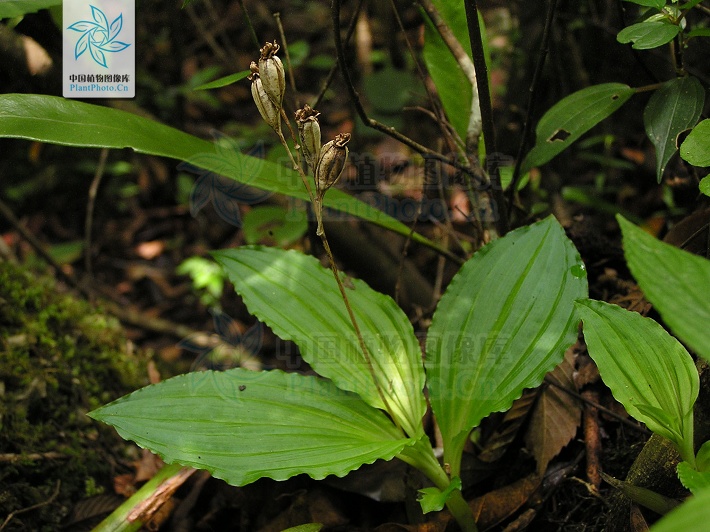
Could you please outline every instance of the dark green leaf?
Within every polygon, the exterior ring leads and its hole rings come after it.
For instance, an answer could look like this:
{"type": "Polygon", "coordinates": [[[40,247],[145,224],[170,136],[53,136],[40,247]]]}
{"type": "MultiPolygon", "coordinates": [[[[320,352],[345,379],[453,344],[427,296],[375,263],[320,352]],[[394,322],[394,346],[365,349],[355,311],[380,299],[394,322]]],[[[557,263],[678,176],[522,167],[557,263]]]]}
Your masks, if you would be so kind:
{"type": "MultiPolygon", "coordinates": [[[[317,373],[332,380],[339,388],[357,393],[372,407],[385,408],[366,364],[351,322],[331,271],[323,268],[315,258],[298,252],[261,247],[242,247],[213,253],[216,260],[221,264],[251,313],[265,323],[281,338],[294,341],[300,348],[302,356],[317,373]]],[[[348,280],[347,295],[373,362],[383,393],[398,424],[412,437],[422,434],[421,422],[426,406],[423,394],[424,378],[420,347],[407,317],[391,298],[373,290],[360,280],[348,280]]]]}
{"type": "Polygon", "coordinates": [[[383,413],[367,405],[358,397],[337,388],[328,380],[278,371],[254,372],[242,369],[234,369],[223,372],[206,371],[182,375],[137,391],[92,412],[90,416],[115,427],[120,435],[162,456],[167,463],[178,463],[208,470],[214,476],[234,485],[244,485],[263,477],[281,480],[303,473],[319,480],[330,474],[341,476],[365,463],[371,463],[378,459],[391,459],[410,443],[383,413]]]}
{"type": "Polygon", "coordinates": [[[686,76],[671,80],[652,95],[644,111],[644,122],[647,135],[655,147],[657,159],[656,171],[658,184],[662,181],[663,172],[669,160],[677,150],[677,137],[682,132],[696,124],[703,110],[705,97],[705,91],[702,85],[695,77],[686,76]]]}
{"type": "Polygon", "coordinates": [[[469,431],[490,413],[508,409],[523,389],[539,385],[545,374],[561,362],[565,349],[576,340],[578,319],[573,306],[575,299],[587,297],[586,271],[576,250],[555,218],[549,217],[542,221],[514,231],[484,247],[468,261],[450,283],[435,312],[426,343],[426,364],[431,403],[443,436],[446,461],[456,475],[461,450],[469,431]]]}
{"type": "Polygon", "coordinates": [[[650,430],[673,441],[684,459],[694,462],[693,441],[692,408],[698,395],[699,379],[693,360],[681,344],[653,320],[611,304],[593,300],[585,300],[577,304],[584,326],[584,335],[589,353],[596,364],[604,382],[631,416],[647,425],[650,430]]]}
{"type": "Polygon", "coordinates": [[[639,5],[644,6],[650,7],[654,7],[660,10],[665,6],[667,0],[625,0],[625,1],[639,5]]]}
{"type": "Polygon", "coordinates": [[[710,166],[710,119],[705,119],[697,125],[695,127],[681,145],[680,150],[680,154],[682,158],[694,166],[703,167],[710,166]]]}
{"type": "Polygon", "coordinates": [[[0,3],[0,20],[10,18],[20,17],[21,16],[54,6],[62,4],[62,0],[2,0],[0,3]]]}
{"type": "Polygon", "coordinates": [[[633,42],[632,48],[640,50],[656,48],[666,44],[674,39],[680,31],[679,26],[665,22],[657,21],[647,21],[629,26],[620,31],[617,36],[617,41],[623,44],[633,42]]]}
{"type": "Polygon", "coordinates": [[[536,144],[523,160],[522,173],[526,172],[535,166],[545,164],[567,148],[580,137],[619,108],[634,94],[634,90],[627,85],[616,83],[609,83],[587,87],[564,98],[547,111],[540,121],[536,129],[536,144]]]}
{"type": "Polygon", "coordinates": [[[622,230],[625,256],[631,271],[648,299],[656,308],[673,332],[699,355],[710,361],[710,334],[708,328],[710,321],[710,299],[707,294],[710,283],[710,261],[660,241],[618,215],[617,217],[622,230]]]}
{"type": "Polygon", "coordinates": [[[268,244],[273,243],[283,248],[301,238],[307,232],[307,221],[305,212],[293,212],[278,206],[259,206],[253,208],[244,216],[242,230],[247,244],[268,244]]]}
{"type": "Polygon", "coordinates": [[[227,86],[243,79],[249,76],[250,72],[248,69],[244,71],[238,72],[218,79],[195,87],[191,90],[202,90],[218,88],[222,87],[227,86]]]}
{"type": "MultiPolygon", "coordinates": [[[[119,110],[51,96],[15,94],[0,95],[0,137],[22,138],[57,144],[84,147],[130,148],[138,152],[186,161],[253,187],[302,199],[309,199],[301,180],[296,172],[262,159],[251,157],[198,138],[146,118],[119,110]]],[[[325,197],[324,206],[370,221],[405,236],[411,233],[407,226],[334,187],[325,197]]],[[[416,233],[412,233],[413,240],[438,250],[436,244],[416,233]]]]}

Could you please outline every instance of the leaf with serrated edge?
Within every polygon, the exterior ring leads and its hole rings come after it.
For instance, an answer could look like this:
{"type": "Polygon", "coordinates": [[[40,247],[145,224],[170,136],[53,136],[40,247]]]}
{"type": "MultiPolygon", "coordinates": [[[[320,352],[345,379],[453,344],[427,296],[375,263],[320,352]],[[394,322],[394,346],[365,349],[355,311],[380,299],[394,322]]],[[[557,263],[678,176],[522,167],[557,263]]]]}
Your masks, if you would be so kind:
{"type": "Polygon", "coordinates": [[[449,285],[435,312],[426,343],[426,365],[431,403],[443,436],[446,462],[451,465],[453,474],[458,474],[462,449],[469,431],[490,413],[508,409],[524,388],[539,386],[547,372],[562,360],[564,350],[576,340],[577,320],[572,303],[587,294],[586,271],[576,250],[557,221],[551,216],[540,222],[514,231],[484,247],[465,264],[449,285]]]}
{"type": "Polygon", "coordinates": [[[677,473],[680,481],[686,489],[690,490],[692,494],[696,494],[703,490],[708,490],[710,487],[710,472],[701,472],[696,470],[687,462],[683,461],[678,464],[677,469],[677,473]]]}
{"type": "Polygon", "coordinates": [[[207,470],[214,476],[234,485],[244,485],[263,477],[283,480],[304,472],[316,480],[331,474],[341,476],[365,463],[371,463],[378,459],[391,459],[410,443],[383,413],[367,405],[357,396],[339,389],[325,379],[280,371],[254,372],[239,368],[222,372],[209,371],[189,373],[139,390],[92,412],[90,417],[114,426],[120,435],[162,456],[167,463],[175,462],[207,470]]]}
{"type": "Polygon", "coordinates": [[[653,94],[645,108],[643,116],[646,133],[656,149],[657,164],[656,169],[658,183],[662,181],[663,172],[668,162],[678,149],[676,142],[679,134],[689,128],[695,125],[703,109],[705,97],[705,91],[701,83],[692,75],[671,80],[663,85],[660,89],[653,94]]]}
{"type": "Polygon", "coordinates": [[[682,250],[658,240],[622,217],[616,216],[622,230],[624,253],[630,269],[647,298],[655,307],[673,332],[699,355],[710,361],[710,334],[707,329],[710,321],[710,261],[682,250]]]}
{"type": "Polygon", "coordinates": [[[647,425],[650,430],[673,441],[684,459],[694,461],[693,444],[692,408],[698,395],[699,379],[697,370],[692,359],[682,345],[653,320],[611,304],[593,300],[586,300],[576,303],[583,322],[584,336],[590,356],[595,361],[603,381],[631,416],[647,425]]]}
{"type": "Polygon", "coordinates": [[[581,419],[581,410],[579,402],[565,390],[577,392],[573,379],[574,365],[574,356],[568,349],[563,360],[548,376],[557,386],[546,386],[539,397],[532,414],[528,431],[526,435],[526,445],[531,451],[536,460],[538,473],[543,474],[549,462],[574,438],[581,419]]]}
{"type": "MultiPolygon", "coordinates": [[[[237,249],[214,252],[214,257],[222,266],[251,313],[264,322],[281,338],[294,341],[299,347],[303,357],[317,373],[332,380],[338,387],[357,393],[371,406],[384,408],[367,366],[340,293],[330,270],[323,268],[315,258],[298,252],[258,246],[245,246],[237,249]]],[[[382,390],[392,413],[402,428],[412,437],[423,434],[421,421],[427,407],[423,395],[424,377],[420,348],[408,318],[390,297],[372,290],[365,282],[351,279],[353,289],[346,288],[348,297],[369,352],[382,390]]]]}

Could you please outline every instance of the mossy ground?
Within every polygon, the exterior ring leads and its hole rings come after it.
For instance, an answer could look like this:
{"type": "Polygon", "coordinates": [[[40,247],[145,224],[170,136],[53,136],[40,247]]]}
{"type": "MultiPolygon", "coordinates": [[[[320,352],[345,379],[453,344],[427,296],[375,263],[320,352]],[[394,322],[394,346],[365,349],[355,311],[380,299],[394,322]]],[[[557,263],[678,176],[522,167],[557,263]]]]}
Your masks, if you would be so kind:
{"type": "Polygon", "coordinates": [[[117,464],[127,447],[119,437],[86,416],[87,412],[145,384],[143,362],[133,353],[117,321],[101,313],[76,296],[59,292],[54,281],[48,278],[38,278],[24,269],[5,262],[0,262],[0,456],[0,516],[47,501],[60,481],[59,494],[52,503],[16,516],[7,524],[6,531],[30,531],[55,530],[76,501],[99,492],[108,487],[117,464]],[[59,453],[59,458],[29,459],[29,454],[59,453]]]}

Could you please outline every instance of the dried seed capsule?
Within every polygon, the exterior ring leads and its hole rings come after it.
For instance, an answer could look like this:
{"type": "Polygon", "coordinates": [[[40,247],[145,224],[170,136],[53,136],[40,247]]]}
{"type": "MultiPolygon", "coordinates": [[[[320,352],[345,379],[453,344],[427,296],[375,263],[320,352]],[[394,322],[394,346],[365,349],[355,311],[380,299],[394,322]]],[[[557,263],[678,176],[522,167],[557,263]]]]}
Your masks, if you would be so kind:
{"type": "Polygon", "coordinates": [[[321,133],[319,123],[317,117],[321,114],[306,104],[303,108],[296,111],[295,116],[297,124],[300,142],[304,156],[309,166],[313,169],[314,173],[320,157],[321,149],[321,133]]]}
{"type": "Polygon", "coordinates": [[[276,131],[281,133],[281,125],[280,108],[275,105],[269,97],[266,92],[263,85],[263,81],[260,76],[259,68],[255,62],[252,62],[250,66],[251,73],[249,78],[252,82],[251,89],[252,95],[258,109],[264,121],[276,131]]]}
{"type": "Polygon", "coordinates": [[[315,171],[315,178],[316,190],[319,197],[322,198],[326,191],[337,182],[344,168],[348,155],[348,151],[347,144],[352,136],[348,133],[339,134],[332,140],[322,146],[321,153],[317,167],[315,171]]]}
{"type": "Polygon", "coordinates": [[[284,68],[280,58],[275,55],[281,47],[275,41],[272,43],[266,42],[264,46],[260,50],[261,55],[258,64],[259,69],[264,89],[272,101],[280,110],[281,108],[286,86],[284,68]]]}

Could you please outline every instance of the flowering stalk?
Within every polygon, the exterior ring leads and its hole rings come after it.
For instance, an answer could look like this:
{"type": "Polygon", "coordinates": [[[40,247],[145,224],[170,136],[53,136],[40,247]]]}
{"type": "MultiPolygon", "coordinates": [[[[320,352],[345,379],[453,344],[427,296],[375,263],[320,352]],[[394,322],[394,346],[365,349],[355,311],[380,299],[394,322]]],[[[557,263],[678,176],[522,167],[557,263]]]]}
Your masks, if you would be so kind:
{"type": "Polygon", "coordinates": [[[262,117],[275,131],[303,182],[314,208],[317,220],[317,233],[320,237],[351,322],[354,328],[365,362],[383,406],[393,420],[398,425],[395,417],[392,413],[376,374],[370,353],[364,340],[344,287],[324,230],[322,220],[322,201],[326,191],[337,182],[343,171],[348,155],[347,144],[352,136],[348,133],[340,134],[321,147],[321,134],[318,119],[319,113],[307,105],[296,112],[296,118],[300,147],[306,161],[313,172],[316,190],[314,196],[304,170],[295,160],[281,130],[281,116],[289,124],[285,116],[282,103],[285,90],[285,75],[281,60],[275,55],[280,48],[275,40],[272,44],[268,42],[260,49],[261,55],[258,63],[252,62],[250,66],[252,74],[248,77],[252,82],[252,95],[262,117]]]}

